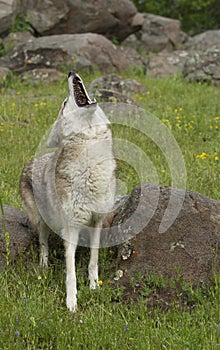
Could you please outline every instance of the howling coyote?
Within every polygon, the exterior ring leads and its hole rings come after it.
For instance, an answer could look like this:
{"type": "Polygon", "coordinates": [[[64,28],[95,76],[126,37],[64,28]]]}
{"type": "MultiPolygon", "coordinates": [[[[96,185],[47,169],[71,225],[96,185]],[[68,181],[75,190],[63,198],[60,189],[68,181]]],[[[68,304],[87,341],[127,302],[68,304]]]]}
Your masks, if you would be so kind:
{"type": "Polygon", "coordinates": [[[86,230],[89,238],[91,252],[88,270],[90,285],[90,289],[95,289],[98,285],[98,253],[102,221],[105,213],[111,210],[114,203],[115,187],[115,161],[112,149],[112,135],[109,126],[110,122],[95,100],[91,100],[79,75],[71,71],[68,76],[68,85],[69,93],[67,98],[63,101],[58,117],[53,126],[46,141],[46,152],[30,161],[24,168],[20,180],[20,192],[23,204],[33,227],[39,235],[40,251],[40,262],[41,266],[47,267],[48,261],[48,237],[50,232],[54,231],[60,234],[64,241],[66,262],[66,288],[67,294],[66,303],[69,310],[75,312],[77,305],[77,290],[75,268],[75,253],[80,233],[86,230]]]}

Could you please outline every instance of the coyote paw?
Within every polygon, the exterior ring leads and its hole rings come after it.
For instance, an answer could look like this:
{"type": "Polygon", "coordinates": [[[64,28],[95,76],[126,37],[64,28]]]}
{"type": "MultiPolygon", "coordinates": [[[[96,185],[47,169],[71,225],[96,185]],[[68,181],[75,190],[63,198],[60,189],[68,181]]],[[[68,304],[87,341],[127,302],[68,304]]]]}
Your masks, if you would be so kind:
{"type": "Polygon", "coordinates": [[[66,304],[69,311],[73,313],[76,312],[77,308],[77,302],[76,298],[67,298],[66,300],[66,304]]]}
{"type": "Polygon", "coordinates": [[[48,257],[46,256],[42,256],[41,254],[40,259],[40,264],[39,262],[40,268],[47,270],[48,270],[48,257]]]}
{"type": "Polygon", "coordinates": [[[99,282],[98,284],[97,280],[92,280],[94,281],[90,281],[90,290],[93,290],[99,288],[99,282]]]}

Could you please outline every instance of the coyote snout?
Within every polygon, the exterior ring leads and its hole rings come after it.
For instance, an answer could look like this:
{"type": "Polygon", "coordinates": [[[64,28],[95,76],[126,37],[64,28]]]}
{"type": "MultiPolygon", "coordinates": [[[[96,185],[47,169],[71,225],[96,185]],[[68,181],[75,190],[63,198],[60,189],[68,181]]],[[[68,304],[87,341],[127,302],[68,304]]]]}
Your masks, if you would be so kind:
{"type": "Polygon", "coordinates": [[[71,71],[68,76],[68,96],[63,102],[57,118],[49,134],[46,144],[49,152],[33,159],[24,167],[20,180],[20,192],[23,204],[33,227],[39,235],[40,251],[40,265],[47,267],[48,263],[48,237],[50,232],[54,231],[60,234],[64,240],[66,263],[66,276],[67,306],[70,311],[75,311],[77,306],[77,293],[75,267],[75,253],[81,228],[88,229],[91,251],[88,271],[91,290],[98,286],[98,252],[103,215],[113,207],[115,188],[115,161],[112,149],[112,136],[109,127],[109,122],[106,116],[95,100],[91,100],[79,75],[71,71]]]}

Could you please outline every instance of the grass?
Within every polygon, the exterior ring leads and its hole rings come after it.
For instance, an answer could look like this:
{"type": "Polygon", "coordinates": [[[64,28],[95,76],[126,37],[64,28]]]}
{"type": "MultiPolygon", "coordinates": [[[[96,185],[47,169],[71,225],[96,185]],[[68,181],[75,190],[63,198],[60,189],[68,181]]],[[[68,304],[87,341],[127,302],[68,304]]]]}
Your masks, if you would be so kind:
{"type": "MultiPolygon", "coordinates": [[[[219,279],[217,275],[214,285],[205,291],[199,289],[195,291],[184,285],[183,287],[192,306],[188,309],[180,302],[174,303],[165,311],[159,307],[147,308],[147,296],[158,284],[157,279],[146,283],[146,292],[139,301],[128,302],[123,299],[123,290],[112,285],[113,274],[117,267],[113,267],[107,250],[101,250],[100,255],[100,277],[103,282],[100,290],[90,293],[87,283],[87,256],[80,256],[78,260],[79,308],[74,316],[66,310],[65,304],[64,261],[53,256],[48,274],[39,270],[37,252],[31,252],[14,263],[9,263],[6,269],[0,272],[1,295],[0,304],[0,349],[60,349],[128,349],[215,350],[220,350],[220,330],[219,279]]],[[[214,199],[219,199],[220,153],[219,149],[220,133],[220,89],[209,85],[190,84],[177,77],[166,79],[153,79],[140,75],[131,74],[148,88],[146,95],[136,95],[132,96],[140,106],[157,116],[173,134],[181,150],[187,171],[187,189],[199,192],[214,199]]],[[[18,181],[24,163],[33,156],[43,135],[56,118],[61,102],[66,95],[66,80],[51,86],[44,84],[32,85],[22,82],[17,79],[2,82],[0,102],[0,196],[2,203],[22,208],[18,192],[18,181]]],[[[115,125],[113,129],[114,136],[132,142],[142,149],[152,163],[152,170],[156,172],[159,183],[170,185],[173,181],[166,157],[157,144],[143,134],[132,129],[115,125]]],[[[128,192],[139,183],[139,179],[133,167],[123,161],[118,162],[118,177],[125,185],[128,192]]],[[[99,73],[84,78],[87,85],[99,73]]]]}

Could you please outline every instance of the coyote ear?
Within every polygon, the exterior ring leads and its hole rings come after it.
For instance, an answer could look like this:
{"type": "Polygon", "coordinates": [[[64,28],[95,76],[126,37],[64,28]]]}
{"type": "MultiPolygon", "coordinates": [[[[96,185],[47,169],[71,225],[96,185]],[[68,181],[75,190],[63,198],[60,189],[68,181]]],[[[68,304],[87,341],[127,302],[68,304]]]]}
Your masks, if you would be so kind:
{"type": "Polygon", "coordinates": [[[68,100],[68,97],[66,97],[62,103],[61,108],[61,110],[64,108],[68,100]]]}

